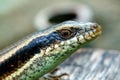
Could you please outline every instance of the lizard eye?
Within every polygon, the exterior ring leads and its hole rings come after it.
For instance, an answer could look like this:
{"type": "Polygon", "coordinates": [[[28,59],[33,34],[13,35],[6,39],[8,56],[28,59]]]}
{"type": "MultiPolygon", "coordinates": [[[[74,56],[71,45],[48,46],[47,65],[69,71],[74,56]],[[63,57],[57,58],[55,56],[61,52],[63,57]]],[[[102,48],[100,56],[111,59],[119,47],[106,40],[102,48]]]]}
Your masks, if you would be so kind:
{"type": "Polygon", "coordinates": [[[70,30],[66,29],[63,29],[59,31],[60,36],[64,39],[67,39],[71,37],[72,32],[70,30]]]}

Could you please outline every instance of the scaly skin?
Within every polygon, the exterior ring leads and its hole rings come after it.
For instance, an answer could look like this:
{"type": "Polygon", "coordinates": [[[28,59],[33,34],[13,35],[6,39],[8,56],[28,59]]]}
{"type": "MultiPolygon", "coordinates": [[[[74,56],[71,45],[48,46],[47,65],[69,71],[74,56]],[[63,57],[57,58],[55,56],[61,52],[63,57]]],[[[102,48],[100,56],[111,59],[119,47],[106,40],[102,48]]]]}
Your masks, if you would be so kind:
{"type": "MultiPolygon", "coordinates": [[[[26,39],[22,39],[24,40],[15,44],[18,44],[13,46],[17,46],[14,48],[7,49],[7,51],[3,51],[0,55],[0,65],[3,65],[3,61],[5,64],[6,62],[4,61],[9,60],[10,56],[11,57],[10,55],[14,56],[18,58],[19,58],[19,54],[24,54],[26,53],[30,55],[32,52],[33,51],[34,55],[28,59],[24,58],[27,59],[22,63],[21,59],[27,56],[20,55],[20,60],[22,64],[21,65],[14,68],[15,64],[11,61],[13,68],[9,67],[12,69],[15,69],[11,72],[7,73],[1,73],[0,79],[5,80],[17,80],[15,79],[24,80],[33,80],[38,79],[55,68],[57,66],[63,62],[66,59],[74,52],[84,45],[93,40],[98,36],[101,34],[101,26],[95,23],[80,23],[72,21],[66,21],[68,22],[64,22],[52,27],[45,30],[41,32],[39,32],[33,35],[28,37],[26,39]],[[69,30],[71,35],[66,37],[66,35],[69,35],[69,30]],[[38,52],[32,50],[34,50],[35,50],[39,48],[38,52]],[[61,32],[62,30],[63,32],[63,33],[61,32]],[[40,37],[43,36],[43,38],[40,37]],[[65,32],[67,31],[68,33],[65,32]],[[48,40],[48,44],[47,42],[48,40]],[[4,52],[4,56],[3,54],[4,52]],[[18,55],[16,55],[17,53],[18,55]],[[39,44],[41,45],[38,45],[39,44]],[[33,46],[34,45],[36,46],[33,46]]],[[[14,62],[18,63],[18,59],[14,62]]],[[[10,59],[15,59],[14,57],[10,59]]]]}

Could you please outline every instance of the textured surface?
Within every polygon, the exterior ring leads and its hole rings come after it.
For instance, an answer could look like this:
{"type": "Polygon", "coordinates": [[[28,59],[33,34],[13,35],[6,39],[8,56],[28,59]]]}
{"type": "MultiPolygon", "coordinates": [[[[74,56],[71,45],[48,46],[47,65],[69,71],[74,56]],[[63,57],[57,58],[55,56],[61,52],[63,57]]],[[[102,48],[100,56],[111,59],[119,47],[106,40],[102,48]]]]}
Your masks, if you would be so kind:
{"type": "Polygon", "coordinates": [[[81,49],[74,54],[61,65],[61,67],[62,67],[60,71],[58,71],[58,75],[59,73],[63,73],[65,72],[69,74],[70,74],[70,80],[120,80],[120,52],[112,50],[109,51],[109,50],[92,49],[91,49],[81,49]]]}

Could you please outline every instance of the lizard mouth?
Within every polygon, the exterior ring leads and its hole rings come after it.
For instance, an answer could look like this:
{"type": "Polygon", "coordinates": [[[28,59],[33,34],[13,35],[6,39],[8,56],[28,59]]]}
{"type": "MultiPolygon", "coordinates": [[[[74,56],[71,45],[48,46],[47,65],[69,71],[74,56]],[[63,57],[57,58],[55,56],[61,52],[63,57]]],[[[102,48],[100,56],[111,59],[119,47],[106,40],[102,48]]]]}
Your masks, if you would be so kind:
{"type": "Polygon", "coordinates": [[[100,25],[96,24],[96,25],[91,26],[89,30],[84,30],[86,31],[82,33],[78,32],[79,33],[75,36],[79,36],[77,37],[78,41],[78,42],[82,43],[86,43],[84,42],[94,39],[102,33],[102,29],[100,25]]]}

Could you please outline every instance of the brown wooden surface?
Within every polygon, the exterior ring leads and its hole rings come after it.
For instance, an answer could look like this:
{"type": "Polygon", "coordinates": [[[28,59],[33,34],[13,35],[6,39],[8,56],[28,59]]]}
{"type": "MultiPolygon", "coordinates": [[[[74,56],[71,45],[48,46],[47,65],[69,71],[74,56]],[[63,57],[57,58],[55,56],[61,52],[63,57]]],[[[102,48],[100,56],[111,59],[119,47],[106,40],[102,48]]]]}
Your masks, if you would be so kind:
{"type": "Polygon", "coordinates": [[[62,68],[56,73],[59,74],[63,73],[67,73],[69,74],[69,78],[64,76],[64,79],[61,80],[67,80],[65,79],[70,80],[120,80],[120,52],[113,50],[109,50],[93,49],[81,49],[74,54],[68,59],[60,66],[62,68]]]}

